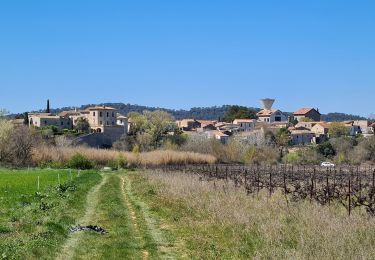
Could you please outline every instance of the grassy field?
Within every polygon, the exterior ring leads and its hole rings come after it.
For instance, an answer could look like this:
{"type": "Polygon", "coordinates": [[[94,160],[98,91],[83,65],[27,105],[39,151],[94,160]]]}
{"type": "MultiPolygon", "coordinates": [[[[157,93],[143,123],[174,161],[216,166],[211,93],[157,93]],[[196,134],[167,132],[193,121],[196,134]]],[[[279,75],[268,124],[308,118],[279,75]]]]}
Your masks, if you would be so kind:
{"type": "Polygon", "coordinates": [[[81,171],[78,177],[78,171],[62,170],[38,170],[33,169],[24,171],[16,170],[0,170],[0,259],[148,259],[177,258],[180,254],[173,250],[174,240],[166,231],[160,228],[158,220],[151,213],[147,205],[136,197],[126,170],[114,172],[81,171]],[[89,231],[70,233],[69,228],[77,224],[84,225],[97,225],[108,231],[104,235],[89,231]]]}
{"type": "Polygon", "coordinates": [[[279,192],[269,197],[268,193],[248,196],[244,190],[224,181],[209,182],[200,180],[197,176],[180,173],[167,173],[160,171],[133,171],[123,170],[111,172],[84,171],[78,176],[77,171],[61,170],[28,170],[22,171],[0,170],[0,259],[255,259],[375,259],[375,219],[357,210],[349,217],[344,208],[338,205],[321,206],[309,201],[292,202],[279,192]],[[100,234],[90,231],[70,233],[69,228],[75,224],[88,225],[98,225],[106,230],[107,234],[100,234]],[[40,182],[39,192],[37,188],[38,175],[40,182]]]}
{"type": "Polygon", "coordinates": [[[87,192],[96,184],[100,181],[101,177],[96,171],[82,171],[79,176],[77,171],[71,173],[67,170],[29,170],[31,171],[7,170],[2,169],[0,175],[0,259],[51,259],[60,247],[62,242],[67,238],[70,225],[74,224],[78,217],[83,214],[87,192]],[[39,192],[38,189],[38,175],[39,177],[39,192]]]}
{"type": "Polygon", "coordinates": [[[302,202],[287,201],[284,195],[277,193],[270,198],[267,193],[251,196],[247,195],[245,191],[223,181],[209,182],[199,180],[197,176],[180,173],[167,173],[154,171],[141,174],[133,174],[129,176],[133,184],[135,195],[149,205],[151,212],[160,218],[176,239],[181,241],[179,250],[180,254],[195,259],[349,259],[375,259],[375,219],[362,212],[356,211],[349,217],[344,208],[339,205],[321,206],[308,201],[302,202]]]}

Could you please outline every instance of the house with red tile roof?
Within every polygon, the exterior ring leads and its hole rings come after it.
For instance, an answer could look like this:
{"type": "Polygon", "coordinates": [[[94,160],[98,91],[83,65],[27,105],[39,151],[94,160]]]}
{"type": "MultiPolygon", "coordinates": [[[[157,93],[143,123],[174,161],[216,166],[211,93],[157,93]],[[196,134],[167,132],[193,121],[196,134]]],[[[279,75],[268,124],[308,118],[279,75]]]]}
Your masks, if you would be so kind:
{"type": "Polygon", "coordinates": [[[293,113],[295,119],[299,122],[303,121],[303,119],[309,119],[312,121],[320,121],[321,116],[320,112],[316,109],[312,108],[302,108],[293,113]]]}

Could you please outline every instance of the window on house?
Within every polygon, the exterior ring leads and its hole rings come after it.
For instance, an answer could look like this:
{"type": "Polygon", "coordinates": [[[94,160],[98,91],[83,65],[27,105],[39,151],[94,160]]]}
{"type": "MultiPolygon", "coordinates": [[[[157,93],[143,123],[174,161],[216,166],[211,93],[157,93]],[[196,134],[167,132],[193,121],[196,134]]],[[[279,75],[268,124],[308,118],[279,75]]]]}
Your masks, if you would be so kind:
{"type": "Polygon", "coordinates": [[[44,121],[45,125],[47,125],[47,120],[44,121]]]}
{"type": "Polygon", "coordinates": [[[123,120],[120,120],[121,125],[123,122],[123,120]]]}
{"type": "Polygon", "coordinates": [[[107,117],[109,117],[109,112],[107,112],[107,117]]]}
{"type": "Polygon", "coordinates": [[[100,121],[100,125],[102,125],[102,121],[100,121]]]}
{"type": "Polygon", "coordinates": [[[95,116],[95,112],[93,112],[93,116],[95,116]]]}
{"type": "Polygon", "coordinates": [[[100,117],[102,117],[102,112],[100,112],[100,117]]]}
{"type": "Polygon", "coordinates": [[[106,125],[109,125],[109,122],[107,120],[106,125]]]}
{"type": "Polygon", "coordinates": [[[61,123],[62,126],[64,124],[62,120],[61,123]]]}
{"type": "Polygon", "coordinates": [[[112,113],[112,117],[114,117],[115,116],[113,111],[112,113]]]}

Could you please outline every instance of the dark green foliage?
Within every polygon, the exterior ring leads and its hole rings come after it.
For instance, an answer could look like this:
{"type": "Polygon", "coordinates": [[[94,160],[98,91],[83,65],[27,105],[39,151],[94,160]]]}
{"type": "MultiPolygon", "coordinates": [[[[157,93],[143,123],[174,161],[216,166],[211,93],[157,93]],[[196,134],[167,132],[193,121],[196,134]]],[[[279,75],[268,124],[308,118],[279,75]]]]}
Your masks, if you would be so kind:
{"type": "Polygon", "coordinates": [[[47,126],[41,127],[42,132],[44,130],[52,130],[53,133],[56,134],[60,131],[59,130],[57,126],[53,125],[49,125],[47,126]]]}
{"type": "Polygon", "coordinates": [[[348,114],[343,113],[339,113],[335,112],[337,113],[329,113],[325,115],[321,115],[321,119],[322,121],[333,122],[341,121],[356,120],[368,120],[365,118],[360,116],[348,114]]]}
{"type": "Polygon", "coordinates": [[[84,156],[78,153],[76,153],[70,160],[68,164],[70,168],[79,169],[83,169],[81,170],[87,169],[91,169],[95,167],[95,163],[84,156]]]}
{"type": "Polygon", "coordinates": [[[79,131],[77,132],[85,133],[83,132],[88,132],[90,127],[90,125],[87,119],[83,118],[79,118],[77,121],[75,128],[79,131]]]}
{"type": "Polygon", "coordinates": [[[290,145],[291,141],[290,136],[290,132],[287,127],[282,127],[284,128],[279,129],[275,137],[276,137],[276,143],[280,146],[286,146],[290,145]]]}
{"type": "Polygon", "coordinates": [[[318,145],[317,148],[318,153],[319,153],[325,157],[328,158],[332,158],[336,153],[333,146],[332,145],[329,141],[327,141],[323,143],[318,145]]]}
{"type": "Polygon", "coordinates": [[[293,119],[291,123],[293,126],[297,125],[298,124],[298,120],[297,119],[293,119]]]}
{"type": "Polygon", "coordinates": [[[224,117],[224,121],[228,122],[232,122],[235,119],[256,119],[256,111],[247,107],[234,105],[235,106],[230,106],[224,117]]]}

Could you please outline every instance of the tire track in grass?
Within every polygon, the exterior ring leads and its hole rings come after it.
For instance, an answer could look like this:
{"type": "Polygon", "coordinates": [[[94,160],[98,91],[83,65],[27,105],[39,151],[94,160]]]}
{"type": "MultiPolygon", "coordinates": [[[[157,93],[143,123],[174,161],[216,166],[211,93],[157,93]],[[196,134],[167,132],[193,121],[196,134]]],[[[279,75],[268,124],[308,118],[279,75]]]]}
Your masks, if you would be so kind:
{"type": "MultiPolygon", "coordinates": [[[[130,210],[132,215],[134,214],[134,220],[137,221],[136,212],[134,209],[135,206],[138,209],[141,219],[144,223],[146,230],[149,235],[151,239],[153,244],[156,245],[156,253],[158,257],[165,259],[172,259],[176,258],[172,252],[173,246],[167,240],[162,232],[158,227],[157,222],[150,214],[148,206],[143,202],[137,199],[132,193],[131,186],[131,182],[126,175],[121,177],[124,197],[130,210]]],[[[145,241],[145,246],[147,246],[146,239],[145,239],[147,235],[144,231],[143,238],[144,243],[145,241]]],[[[149,256],[150,252],[145,251],[143,256],[149,256]]],[[[134,224],[137,226],[139,225],[136,223],[134,224]]],[[[139,226],[138,229],[140,231],[139,226]]]]}
{"type": "MultiPolygon", "coordinates": [[[[100,183],[95,186],[91,190],[87,195],[85,213],[83,217],[77,221],[76,225],[77,224],[85,225],[90,223],[94,218],[95,210],[98,204],[99,197],[98,195],[100,190],[103,185],[107,182],[108,176],[104,176],[103,177],[100,183]]],[[[61,252],[56,259],[59,260],[64,260],[73,259],[74,255],[75,249],[79,242],[83,233],[81,232],[75,232],[77,233],[70,234],[69,237],[63,246],[61,252]]]]}
{"type": "Polygon", "coordinates": [[[146,247],[146,243],[143,236],[142,235],[139,226],[138,226],[136,213],[131,202],[130,203],[129,197],[127,193],[124,177],[121,177],[121,190],[126,206],[128,209],[129,210],[131,219],[135,234],[134,234],[136,238],[138,238],[141,242],[143,248],[142,253],[143,259],[148,259],[150,254],[145,248],[146,247]]]}

